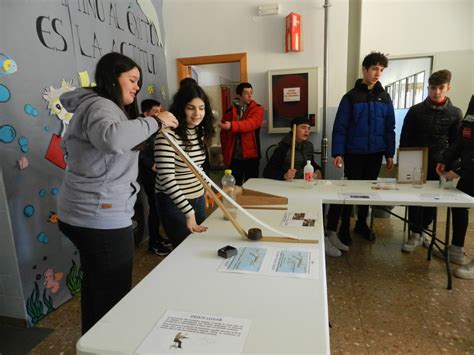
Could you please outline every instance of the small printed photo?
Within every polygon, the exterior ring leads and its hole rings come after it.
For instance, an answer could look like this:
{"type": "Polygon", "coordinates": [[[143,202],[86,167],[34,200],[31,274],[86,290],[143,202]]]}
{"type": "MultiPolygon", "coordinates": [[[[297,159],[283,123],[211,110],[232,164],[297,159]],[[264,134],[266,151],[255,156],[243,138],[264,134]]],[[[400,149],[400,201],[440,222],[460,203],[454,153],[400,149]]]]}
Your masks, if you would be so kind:
{"type": "Polygon", "coordinates": [[[305,216],[305,213],[294,213],[292,219],[295,220],[303,220],[305,216]]]}
{"type": "Polygon", "coordinates": [[[311,227],[315,226],[315,219],[304,219],[303,222],[302,226],[305,227],[311,227]]]}

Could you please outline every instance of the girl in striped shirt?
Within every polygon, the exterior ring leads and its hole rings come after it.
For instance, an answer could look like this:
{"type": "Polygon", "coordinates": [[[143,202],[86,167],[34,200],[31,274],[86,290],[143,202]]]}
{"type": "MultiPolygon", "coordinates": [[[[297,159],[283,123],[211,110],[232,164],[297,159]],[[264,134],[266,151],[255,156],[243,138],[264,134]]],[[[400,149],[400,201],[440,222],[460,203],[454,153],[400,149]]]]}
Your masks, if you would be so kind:
{"type": "MultiPolygon", "coordinates": [[[[190,233],[207,231],[207,227],[201,225],[205,218],[205,207],[204,188],[187,166],[162,135],[156,135],[154,156],[157,167],[157,174],[155,184],[155,188],[158,211],[163,222],[163,228],[174,247],[178,246],[190,233]]],[[[188,85],[179,89],[173,99],[170,110],[178,119],[180,125],[174,130],[169,132],[179,145],[200,168],[206,159],[206,149],[214,133],[213,122],[214,118],[208,97],[202,88],[197,85],[188,85]]]]}

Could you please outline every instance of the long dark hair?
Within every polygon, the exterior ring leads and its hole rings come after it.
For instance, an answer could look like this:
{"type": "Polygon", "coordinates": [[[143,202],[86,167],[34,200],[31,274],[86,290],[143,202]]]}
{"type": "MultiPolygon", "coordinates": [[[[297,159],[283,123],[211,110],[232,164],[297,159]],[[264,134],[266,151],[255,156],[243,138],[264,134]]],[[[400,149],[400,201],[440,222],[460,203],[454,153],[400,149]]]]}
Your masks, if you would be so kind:
{"type": "Polygon", "coordinates": [[[205,114],[203,119],[197,128],[197,132],[199,143],[202,149],[206,148],[215,132],[213,125],[214,119],[209,99],[207,95],[201,87],[197,85],[186,85],[181,87],[175,95],[169,111],[175,115],[179,122],[179,126],[175,130],[176,134],[182,139],[186,147],[190,145],[189,139],[187,134],[186,117],[185,109],[187,104],[195,98],[199,98],[205,103],[205,114]]]}
{"type": "Polygon", "coordinates": [[[103,56],[98,62],[96,66],[95,77],[96,85],[93,89],[97,94],[110,100],[117,104],[128,116],[128,117],[133,119],[139,116],[139,112],[136,97],[131,104],[124,106],[122,100],[122,92],[121,87],[118,81],[118,77],[123,73],[135,68],[139,69],[140,77],[137,85],[141,88],[142,82],[142,70],[132,59],[122,54],[116,52],[112,52],[103,56]]]}

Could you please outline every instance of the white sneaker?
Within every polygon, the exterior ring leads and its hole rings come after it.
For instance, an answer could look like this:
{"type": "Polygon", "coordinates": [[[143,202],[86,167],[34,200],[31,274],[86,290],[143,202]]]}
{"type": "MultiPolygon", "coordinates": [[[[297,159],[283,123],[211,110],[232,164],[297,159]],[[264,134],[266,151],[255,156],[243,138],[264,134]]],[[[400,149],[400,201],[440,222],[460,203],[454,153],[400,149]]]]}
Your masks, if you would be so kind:
{"type": "Polygon", "coordinates": [[[425,248],[429,248],[429,247],[431,243],[432,237],[428,235],[424,234],[426,235],[423,235],[423,245],[425,248]]]}
{"type": "Polygon", "coordinates": [[[338,257],[342,255],[342,253],[338,248],[334,246],[328,237],[325,237],[325,254],[329,256],[338,257]]]}
{"type": "Polygon", "coordinates": [[[453,274],[458,277],[464,279],[474,279],[474,262],[471,262],[471,263],[467,265],[457,269],[453,271],[453,274]]]}
{"type": "Polygon", "coordinates": [[[335,231],[327,231],[327,234],[330,241],[335,247],[342,251],[349,251],[349,247],[341,242],[335,231]]]}
{"type": "Polygon", "coordinates": [[[403,244],[402,251],[412,253],[410,252],[414,252],[415,249],[423,244],[423,241],[420,233],[411,232],[411,233],[407,242],[403,244]]]}
{"type": "MultiPolygon", "coordinates": [[[[468,264],[473,260],[467,256],[464,251],[464,248],[458,246],[452,245],[449,248],[449,256],[450,262],[458,265],[463,266],[468,264]]],[[[433,250],[433,255],[444,260],[444,254],[441,252],[436,248],[434,249],[433,250]]]]}

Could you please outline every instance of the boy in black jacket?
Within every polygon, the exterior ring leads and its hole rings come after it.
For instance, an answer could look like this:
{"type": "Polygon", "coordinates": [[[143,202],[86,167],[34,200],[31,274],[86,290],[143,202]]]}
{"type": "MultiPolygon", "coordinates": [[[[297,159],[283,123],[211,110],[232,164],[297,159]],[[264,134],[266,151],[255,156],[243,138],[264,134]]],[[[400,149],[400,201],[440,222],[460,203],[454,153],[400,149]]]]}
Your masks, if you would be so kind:
{"type": "MultiPolygon", "coordinates": [[[[471,98],[468,110],[465,117],[461,122],[457,137],[455,141],[444,154],[441,162],[437,164],[436,170],[439,175],[445,174],[447,180],[460,178],[456,188],[474,197],[474,94],[471,98]],[[460,157],[461,161],[459,167],[453,167],[453,165],[460,157]]],[[[466,257],[463,248],[469,220],[468,208],[452,208],[452,220],[453,228],[452,243],[448,250],[451,261],[458,264],[469,264],[454,271],[454,275],[461,278],[468,279],[474,279],[474,261],[469,263],[470,259],[466,257]]],[[[439,252],[433,254],[436,256],[443,256],[439,252]]]]}
{"type": "MultiPolygon", "coordinates": [[[[453,105],[447,95],[450,89],[451,72],[447,70],[441,70],[434,73],[429,77],[428,96],[424,101],[411,107],[405,117],[400,138],[400,147],[428,147],[428,159],[427,180],[439,180],[436,170],[436,165],[455,138],[458,125],[462,118],[462,113],[460,109],[453,105]]],[[[402,247],[403,252],[412,252],[423,243],[422,232],[432,223],[436,209],[432,207],[409,206],[410,235],[408,240],[402,247]]]]}
{"type": "MultiPolygon", "coordinates": [[[[149,251],[159,256],[167,256],[171,251],[171,245],[159,232],[160,222],[155,199],[155,188],[156,168],[154,158],[154,142],[156,134],[153,134],[148,140],[144,142],[143,146],[139,154],[139,169],[138,180],[143,186],[148,199],[149,209],[148,221],[149,237],[149,251]]],[[[141,110],[144,116],[157,116],[161,111],[161,103],[152,99],[146,99],[141,102],[141,110]]]]}

